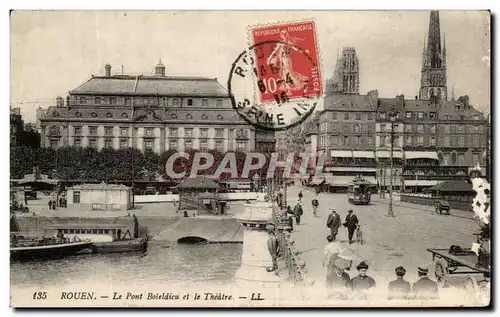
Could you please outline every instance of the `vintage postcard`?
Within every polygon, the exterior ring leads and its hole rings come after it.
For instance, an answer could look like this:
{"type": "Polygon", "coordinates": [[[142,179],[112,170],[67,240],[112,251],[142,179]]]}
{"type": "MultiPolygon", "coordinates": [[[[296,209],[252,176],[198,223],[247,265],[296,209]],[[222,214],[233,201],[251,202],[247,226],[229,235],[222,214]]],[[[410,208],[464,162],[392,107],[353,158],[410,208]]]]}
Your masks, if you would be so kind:
{"type": "Polygon", "coordinates": [[[17,307],[486,307],[491,301],[490,198],[491,167],[490,90],[490,11],[56,11],[11,11],[10,198],[10,305],[17,307]]]}

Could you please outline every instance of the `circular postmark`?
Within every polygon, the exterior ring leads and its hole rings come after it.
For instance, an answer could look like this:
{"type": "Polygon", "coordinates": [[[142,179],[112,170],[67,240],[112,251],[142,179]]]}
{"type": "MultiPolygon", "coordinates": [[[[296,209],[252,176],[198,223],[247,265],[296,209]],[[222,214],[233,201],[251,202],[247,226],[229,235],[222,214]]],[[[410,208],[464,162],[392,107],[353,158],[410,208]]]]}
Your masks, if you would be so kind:
{"type": "Polygon", "coordinates": [[[319,74],[319,66],[310,55],[308,51],[288,42],[273,40],[261,42],[251,46],[240,54],[232,65],[228,80],[228,91],[233,107],[245,121],[262,130],[275,131],[280,131],[288,129],[299,124],[312,114],[322,94],[321,88],[321,78],[319,74]]]}

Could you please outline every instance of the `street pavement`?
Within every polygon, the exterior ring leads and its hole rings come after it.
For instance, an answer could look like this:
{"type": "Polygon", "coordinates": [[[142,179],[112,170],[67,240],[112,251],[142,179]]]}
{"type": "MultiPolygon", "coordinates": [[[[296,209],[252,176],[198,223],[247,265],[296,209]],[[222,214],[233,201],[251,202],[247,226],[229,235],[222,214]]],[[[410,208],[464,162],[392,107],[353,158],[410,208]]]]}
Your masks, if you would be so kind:
{"type": "Polygon", "coordinates": [[[363,261],[367,262],[369,266],[368,274],[374,278],[378,285],[386,289],[388,281],[395,279],[394,269],[402,264],[407,270],[406,279],[411,283],[417,280],[417,266],[426,265],[430,268],[429,276],[434,279],[434,271],[431,254],[425,249],[430,248],[439,248],[448,249],[452,245],[459,245],[463,247],[470,247],[474,239],[473,232],[477,230],[478,226],[475,221],[466,217],[455,217],[435,214],[433,208],[415,208],[421,206],[399,202],[394,205],[395,218],[386,216],[388,209],[387,199],[379,199],[378,195],[372,195],[372,203],[368,205],[351,205],[347,199],[347,194],[337,194],[321,193],[319,200],[319,218],[313,217],[311,202],[316,193],[307,188],[295,186],[290,186],[287,193],[287,203],[294,207],[300,190],[303,194],[304,213],[300,225],[294,225],[294,231],[292,236],[299,251],[301,259],[305,261],[308,269],[307,278],[313,280],[320,285],[324,284],[326,269],[322,267],[323,251],[329,230],[326,226],[326,221],[331,206],[335,208],[344,222],[348,210],[352,209],[357,216],[362,227],[365,244],[361,246],[359,243],[347,244],[347,229],[341,225],[337,238],[341,243],[346,253],[352,257],[353,263],[351,270],[347,272],[352,278],[357,274],[356,265],[363,261]]]}

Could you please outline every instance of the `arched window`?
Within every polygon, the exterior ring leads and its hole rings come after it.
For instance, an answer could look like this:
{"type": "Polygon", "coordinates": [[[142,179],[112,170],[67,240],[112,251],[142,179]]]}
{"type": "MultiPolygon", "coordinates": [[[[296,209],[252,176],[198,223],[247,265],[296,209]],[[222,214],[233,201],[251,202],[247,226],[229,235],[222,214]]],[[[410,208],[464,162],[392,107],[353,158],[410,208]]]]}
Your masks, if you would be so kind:
{"type": "Polygon", "coordinates": [[[439,153],[438,155],[438,159],[441,165],[442,163],[443,165],[443,158],[444,160],[442,153],[439,153]]]}
{"type": "Polygon", "coordinates": [[[223,118],[224,117],[220,114],[218,114],[217,117],[218,120],[222,120],[223,118]]]}
{"type": "Polygon", "coordinates": [[[128,117],[127,113],[123,112],[125,113],[122,113],[121,117],[122,115],[122,118],[128,118],[128,117]]]}
{"type": "Polygon", "coordinates": [[[191,114],[187,114],[186,119],[192,119],[193,118],[191,114]]]}
{"type": "Polygon", "coordinates": [[[108,112],[106,115],[107,118],[109,118],[113,117],[112,113],[108,112]]]}
{"type": "Polygon", "coordinates": [[[75,114],[76,117],[81,117],[82,115],[78,110],[75,114]]]}
{"type": "Polygon", "coordinates": [[[53,114],[53,116],[58,117],[59,115],[60,114],[56,111],[54,111],[53,114]]]}
{"type": "Polygon", "coordinates": [[[205,114],[203,114],[202,117],[203,121],[204,120],[208,119],[207,115],[205,114]]]}
{"type": "Polygon", "coordinates": [[[171,119],[177,119],[177,116],[174,112],[171,116],[171,119]]]}

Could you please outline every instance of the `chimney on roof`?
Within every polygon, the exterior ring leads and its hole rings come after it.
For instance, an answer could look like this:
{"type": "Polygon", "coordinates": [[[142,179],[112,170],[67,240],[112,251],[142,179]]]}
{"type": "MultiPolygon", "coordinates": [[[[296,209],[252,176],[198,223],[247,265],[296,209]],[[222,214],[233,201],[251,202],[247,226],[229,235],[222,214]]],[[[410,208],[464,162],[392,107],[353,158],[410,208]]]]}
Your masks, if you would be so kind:
{"type": "Polygon", "coordinates": [[[469,96],[467,95],[463,96],[461,96],[458,98],[458,102],[460,102],[464,107],[464,109],[468,109],[469,107],[469,96]]]}
{"type": "Polygon", "coordinates": [[[111,75],[111,66],[110,64],[106,64],[105,67],[105,75],[106,77],[110,77],[111,75]]]}
{"type": "Polygon", "coordinates": [[[59,95],[56,99],[56,105],[58,108],[63,107],[64,107],[64,99],[60,96],[59,95]]]}
{"type": "Polygon", "coordinates": [[[155,67],[155,76],[165,76],[165,66],[162,64],[161,59],[160,59],[158,64],[155,67]]]}
{"type": "Polygon", "coordinates": [[[403,106],[404,108],[405,104],[405,101],[404,96],[405,95],[401,94],[397,96],[396,97],[397,101],[398,99],[398,106],[403,106]]]}

